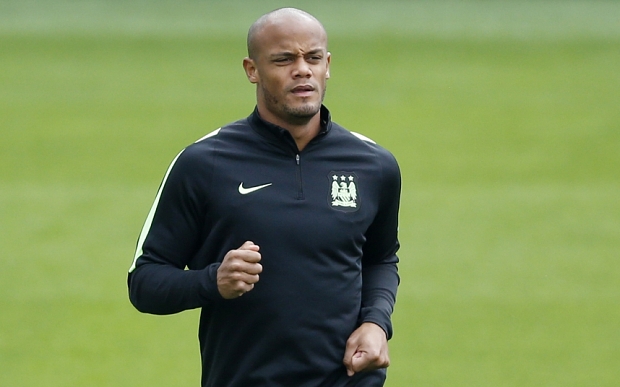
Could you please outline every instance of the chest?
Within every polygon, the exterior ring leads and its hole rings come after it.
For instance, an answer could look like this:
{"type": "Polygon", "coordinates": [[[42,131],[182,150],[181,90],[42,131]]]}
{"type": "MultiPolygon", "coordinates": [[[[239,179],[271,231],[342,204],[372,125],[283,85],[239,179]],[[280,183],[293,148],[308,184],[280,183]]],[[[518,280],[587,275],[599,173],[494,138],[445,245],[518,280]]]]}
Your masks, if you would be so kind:
{"type": "Polygon", "coordinates": [[[230,230],[240,234],[239,238],[256,240],[276,237],[294,240],[298,244],[342,246],[355,245],[358,249],[364,243],[364,234],[376,215],[380,188],[380,173],[372,163],[354,154],[323,153],[317,152],[264,157],[259,154],[243,154],[222,152],[215,163],[208,207],[208,219],[211,228],[230,230]]]}

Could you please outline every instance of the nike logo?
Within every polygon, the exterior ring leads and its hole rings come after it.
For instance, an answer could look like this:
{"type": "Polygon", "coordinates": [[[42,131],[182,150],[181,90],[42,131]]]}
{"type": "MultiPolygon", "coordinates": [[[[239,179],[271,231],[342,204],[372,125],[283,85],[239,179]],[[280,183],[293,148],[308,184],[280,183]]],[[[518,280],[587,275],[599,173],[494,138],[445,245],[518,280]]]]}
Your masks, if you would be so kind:
{"type": "Polygon", "coordinates": [[[269,186],[273,184],[271,183],[265,184],[253,187],[251,187],[247,188],[243,187],[243,182],[239,185],[238,189],[239,193],[243,195],[245,195],[256,191],[269,186]]]}

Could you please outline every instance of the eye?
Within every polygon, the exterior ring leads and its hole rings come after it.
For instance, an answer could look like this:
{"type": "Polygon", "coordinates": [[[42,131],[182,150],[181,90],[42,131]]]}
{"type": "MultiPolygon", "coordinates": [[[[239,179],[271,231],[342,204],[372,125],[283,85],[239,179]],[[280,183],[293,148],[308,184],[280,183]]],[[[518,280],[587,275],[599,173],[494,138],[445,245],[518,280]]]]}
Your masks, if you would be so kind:
{"type": "Polygon", "coordinates": [[[287,57],[277,57],[279,58],[275,58],[273,61],[278,64],[285,64],[291,62],[291,58],[287,57]]]}

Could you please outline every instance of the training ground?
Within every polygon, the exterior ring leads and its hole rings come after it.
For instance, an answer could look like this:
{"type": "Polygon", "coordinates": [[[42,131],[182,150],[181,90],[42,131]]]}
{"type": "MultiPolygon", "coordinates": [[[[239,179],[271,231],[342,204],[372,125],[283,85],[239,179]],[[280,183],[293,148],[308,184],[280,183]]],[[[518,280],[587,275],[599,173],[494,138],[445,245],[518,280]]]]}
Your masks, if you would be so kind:
{"type": "Polygon", "coordinates": [[[242,71],[246,29],[259,15],[286,4],[301,7],[322,19],[329,33],[333,59],[326,102],[336,122],[371,138],[392,151],[400,162],[403,178],[400,232],[401,282],[394,320],[388,387],[572,387],[618,387],[620,375],[620,1],[266,1],[130,0],[88,1],[0,0],[0,387],[198,386],[200,369],[197,339],[198,310],[167,317],[141,315],[129,304],[125,277],[132,260],[135,243],[165,170],[181,148],[217,128],[252,112],[255,92],[242,71]]]}

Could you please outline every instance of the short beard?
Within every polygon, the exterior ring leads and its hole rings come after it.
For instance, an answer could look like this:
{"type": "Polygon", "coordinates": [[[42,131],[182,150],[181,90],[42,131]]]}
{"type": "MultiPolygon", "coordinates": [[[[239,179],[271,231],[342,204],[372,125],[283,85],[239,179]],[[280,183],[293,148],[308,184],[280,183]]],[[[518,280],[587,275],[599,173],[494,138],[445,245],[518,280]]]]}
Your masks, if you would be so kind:
{"type": "Polygon", "coordinates": [[[319,102],[316,105],[306,104],[300,107],[294,108],[288,105],[280,103],[277,98],[266,89],[261,87],[263,96],[270,106],[279,107],[279,110],[286,115],[285,121],[294,125],[303,125],[308,123],[315,115],[319,113],[326,93],[326,87],[323,88],[321,98],[319,102]]]}
{"type": "Polygon", "coordinates": [[[300,107],[294,108],[287,105],[282,105],[282,111],[289,117],[289,121],[294,124],[304,124],[310,121],[320,110],[321,105],[320,103],[317,105],[311,105],[307,104],[300,107]]]}

